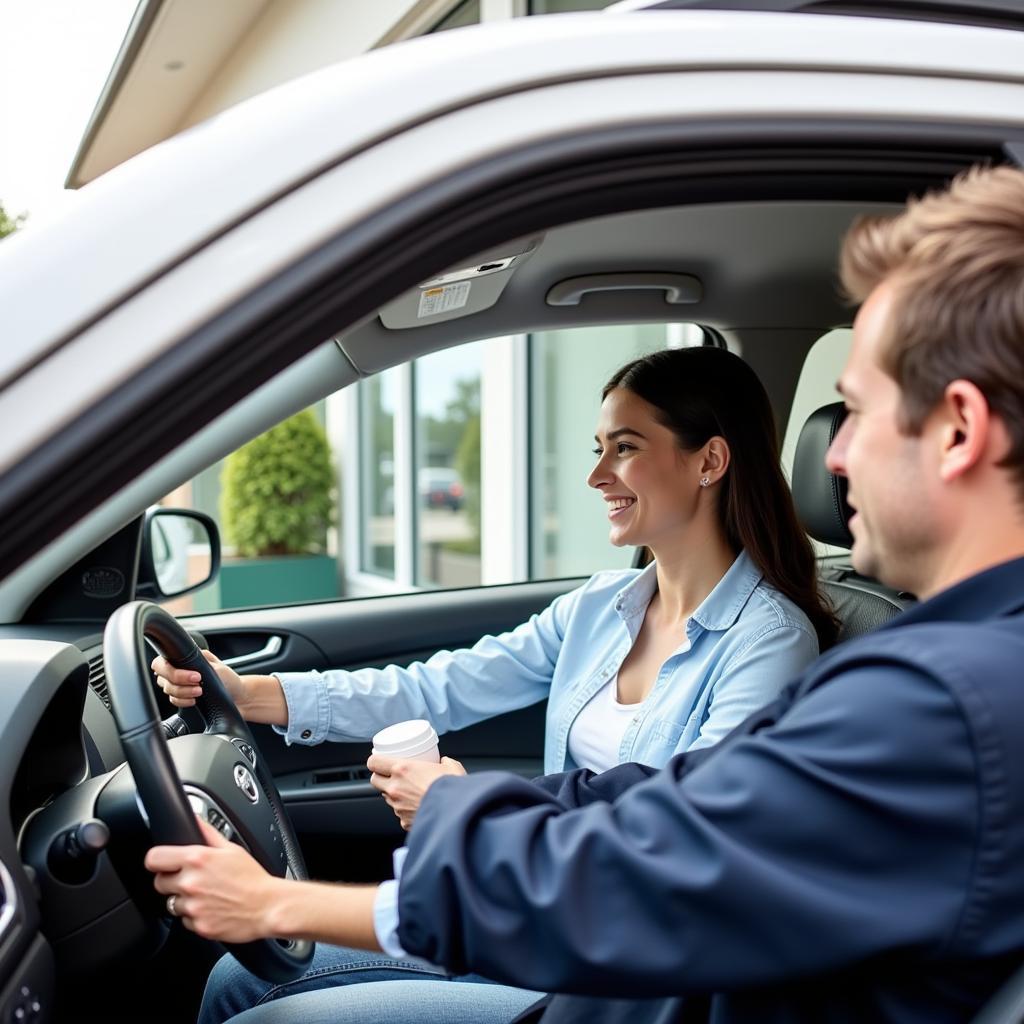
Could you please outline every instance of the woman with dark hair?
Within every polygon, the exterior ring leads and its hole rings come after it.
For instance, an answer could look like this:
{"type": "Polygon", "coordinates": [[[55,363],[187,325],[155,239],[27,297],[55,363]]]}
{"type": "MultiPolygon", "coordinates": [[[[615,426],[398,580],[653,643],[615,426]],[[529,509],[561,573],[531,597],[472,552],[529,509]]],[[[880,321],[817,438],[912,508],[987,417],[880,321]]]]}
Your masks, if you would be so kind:
{"type": "MultiPolygon", "coordinates": [[[[510,633],[481,639],[472,649],[439,653],[423,663],[389,668],[240,677],[206,652],[246,719],[273,724],[288,742],[367,739],[383,727],[404,719],[427,718],[440,733],[548,698],[544,769],[549,773],[580,767],[600,772],[629,760],[660,767],[677,752],[713,744],[770,699],[836,638],[837,623],[817,587],[813,549],[799,524],[779,462],[779,447],[769,399],[756,375],[739,357],[714,347],[658,351],[623,366],[603,388],[594,466],[587,483],[604,498],[612,545],[645,547],[652,558],[646,568],[601,572],[510,633]]],[[[219,1021],[270,998],[351,982],[439,976],[427,966],[324,945],[307,975],[290,985],[272,986],[251,976],[227,956],[210,976],[201,1021],[219,1021]]],[[[373,781],[408,829],[423,792],[441,774],[465,774],[459,762],[392,761],[372,756],[373,781]]],[[[188,707],[199,693],[198,674],[177,670],[158,657],[152,665],[173,703],[188,707]]]]}
{"type": "MultiPolygon", "coordinates": [[[[683,451],[696,451],[717,435],[725,440],[731,454],[732,471],[722,476],[717,492],[717,513],[729,548],[734,552],[746,551],[769,585],[792,601],[811,621],[823,651],[835,643],[839,623],[818,589],[814,552],[797,516],[789,488],[783,476],[773,415],[764,388],[752,369],[738,357],[720,349],[705,347],[657,351],[623,366],[609,381],[601,394],[605,401],[617,388],[640,398],[651,407],[657,420],[672,431],[683,451]]],[[[648,546],[646,560],[653,557],[648,546]]]]}

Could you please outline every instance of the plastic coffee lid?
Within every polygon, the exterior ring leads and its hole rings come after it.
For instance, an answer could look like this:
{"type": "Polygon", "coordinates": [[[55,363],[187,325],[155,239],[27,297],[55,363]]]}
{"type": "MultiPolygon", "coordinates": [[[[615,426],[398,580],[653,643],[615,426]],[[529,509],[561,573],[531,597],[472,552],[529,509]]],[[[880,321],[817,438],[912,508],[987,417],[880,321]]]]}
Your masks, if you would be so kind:
{"type": "Polygon", "coordinates": [[[437,744],[438,738],[433,726],[426,720],[419,719],[401,722],[381,730],[372,738],[373,748],[376,753],[392,756],[399,756],[422,752],[437,744]]]}

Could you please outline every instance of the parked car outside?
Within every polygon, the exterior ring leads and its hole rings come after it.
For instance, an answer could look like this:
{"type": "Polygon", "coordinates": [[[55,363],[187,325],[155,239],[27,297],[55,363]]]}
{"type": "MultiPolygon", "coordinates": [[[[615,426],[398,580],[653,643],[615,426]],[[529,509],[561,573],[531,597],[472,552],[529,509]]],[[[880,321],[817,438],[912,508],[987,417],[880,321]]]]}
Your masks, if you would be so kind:
{"type": "Polygon", "coordinates": [[[442,467],[424,467],[419,470],[418,478],[421,503],[427,508],[446,508],[457,513],[464,505],[464,487],[458,471],[452,468],[442,467]]]}

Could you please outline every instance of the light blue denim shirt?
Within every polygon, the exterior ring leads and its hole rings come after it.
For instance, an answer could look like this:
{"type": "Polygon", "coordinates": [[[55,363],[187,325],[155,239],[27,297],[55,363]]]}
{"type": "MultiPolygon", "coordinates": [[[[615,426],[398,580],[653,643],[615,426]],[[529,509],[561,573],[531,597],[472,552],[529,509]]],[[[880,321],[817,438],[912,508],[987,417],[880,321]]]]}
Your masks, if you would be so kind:
{"type": "MultiPolygon", "coordinates": [[[[509,633],[484,637],[470,649],[440,652],[426,661],[399,668],[278,674],[288,707],[289,725],[279,729],[289,743],[317,744],[325,740],[365,741],[382,728],[405,719],[427,718],[440,734],[548,698],[544,762],[546,774],[576,768],[567,750],[569,732],[579,711],[618,671],[636,639],[657,583],[654,563],[645,569],[600,572],[509,633]]],[[[678,649],[663,663],[653,687],[625,731],[619,752],[620,761],[637,761],[660,768],[676,752],[714,744],[749,714],[775,697],[818,653],[817,637],[807,617],[789,600],[767,585],[744,551],[690,618],[678,649]]]]}

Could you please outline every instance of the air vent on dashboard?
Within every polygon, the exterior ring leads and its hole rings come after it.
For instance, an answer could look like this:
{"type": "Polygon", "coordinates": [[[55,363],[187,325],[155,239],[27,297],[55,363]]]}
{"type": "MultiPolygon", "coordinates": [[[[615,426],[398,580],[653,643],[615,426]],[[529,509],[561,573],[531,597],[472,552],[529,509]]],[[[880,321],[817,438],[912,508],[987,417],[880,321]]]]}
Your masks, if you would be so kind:
{"type": "Polygon", "coordinates": [[[100,653],[89,659],[89,677],[88,681],[90,686],[109,710],[111,706],[106,681],[103,655],[100,653]]]}

